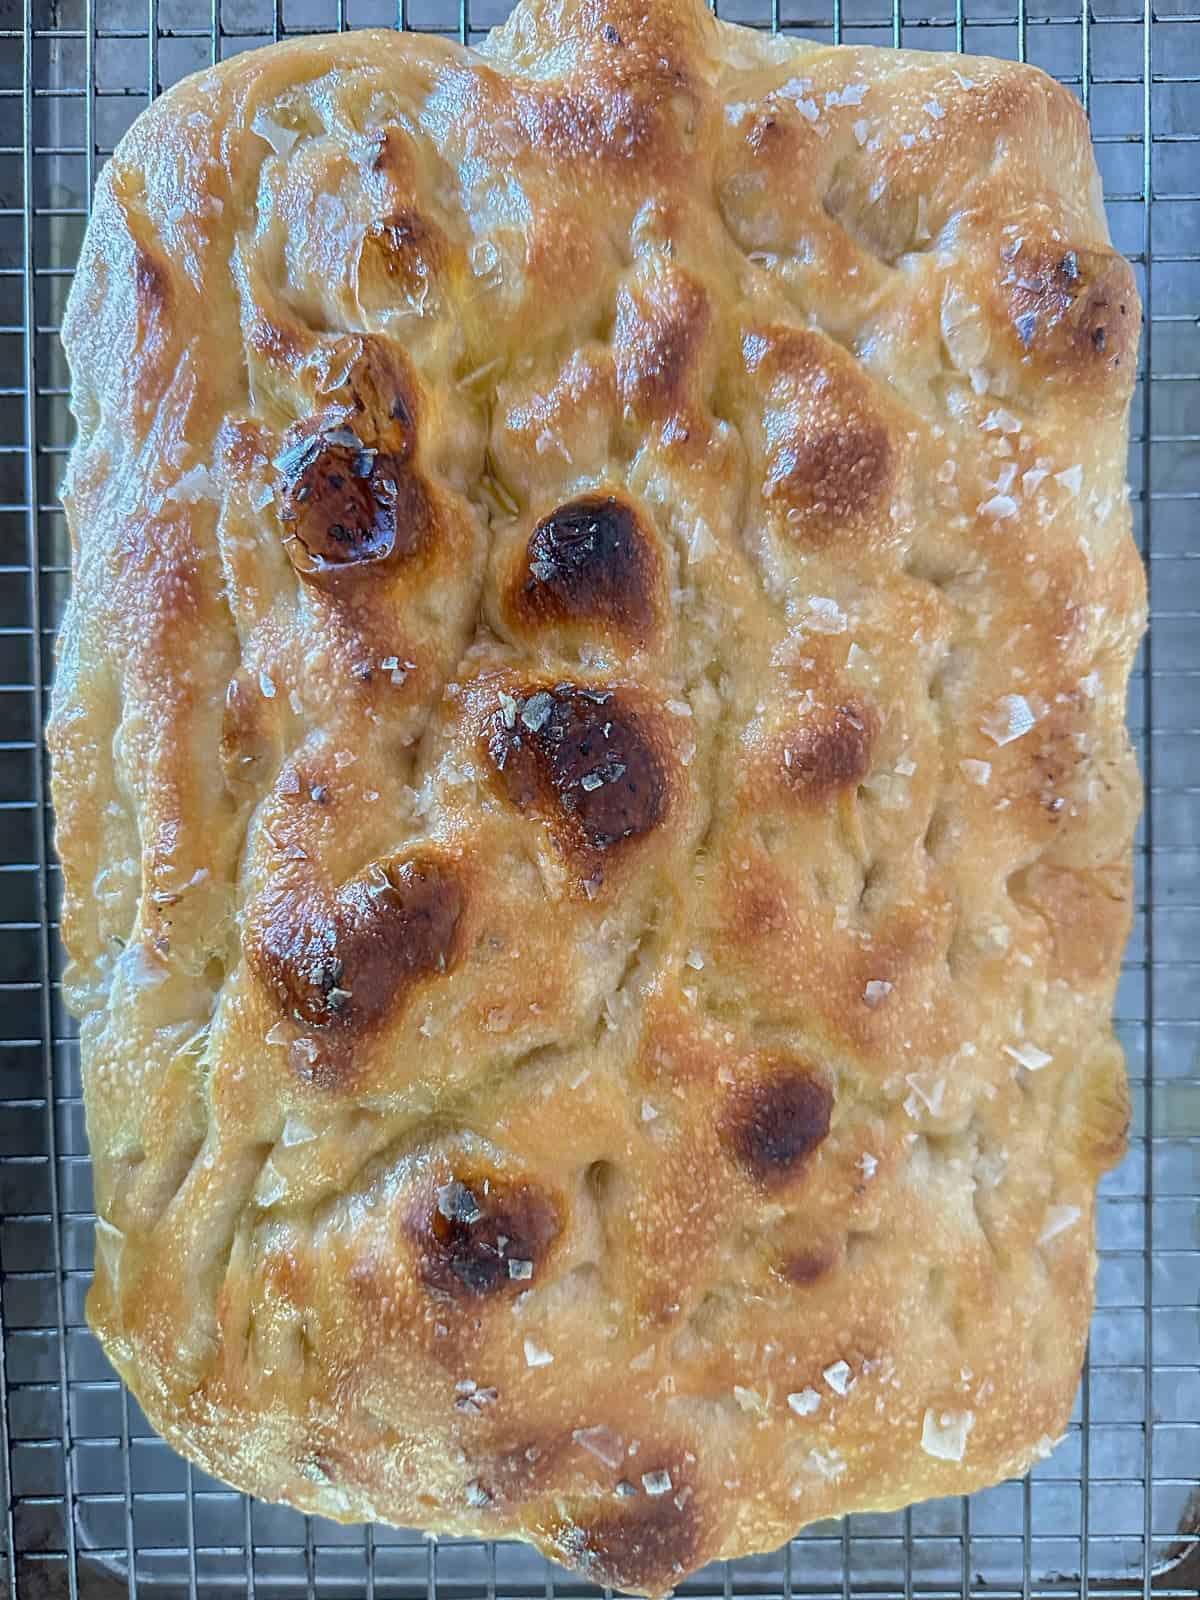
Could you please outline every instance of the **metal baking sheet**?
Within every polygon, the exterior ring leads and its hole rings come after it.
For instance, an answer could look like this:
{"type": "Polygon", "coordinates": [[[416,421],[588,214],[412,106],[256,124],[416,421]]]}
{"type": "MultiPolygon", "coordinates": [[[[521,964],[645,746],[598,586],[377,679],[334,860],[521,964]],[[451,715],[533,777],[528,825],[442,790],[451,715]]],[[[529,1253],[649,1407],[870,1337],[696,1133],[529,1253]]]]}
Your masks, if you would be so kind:
{"type": "MultiPolygon", "coordinates": [[[[53,857],[41,740],[52,640],[67,581],[67,542],[56,490],[72,431],[57,333],[97,170],[148,97],[192,69],[287,33],[370,24],[435,28],[470,41],[508,12],[506,0],[209,0],[0,0],[0,1332],[0,1595],[230,1600],[234,1597],[574,1597],[601,1593],[520,1545],[430,1539],[391,1529],[344,1528],[244,1498],[192,1469],[156,1438],[108,1366],[82,1319],[92,1253],[91,1192],[73,1027],[60,1005],[56,919],[60,879],[53,857]]],[[[723,0],[722,16],[827,40],[979,52],[1033,61],[1072,87],[1090,113],[1115,242],[1135,263],[1146,313],[1129,470],[1138,535],[1152,575],[1152,628],[1130,688],[1129,719],[1147,779],[1147,811],[1139,837],[1137,917],[1117,1000],[1136,1108],[1130,1155],[1101,1191],[1099,1297],[1086,1369],[1068,1441],[1027,1478],[977,1495],[812,1527],[777,1554],[708,1568],[680,1587],[685,1596],[939,1597],[1131,1594],[1194,1597],[1200,1589],[1200,15],[1184,0],[871,0],[723,0]]]]}

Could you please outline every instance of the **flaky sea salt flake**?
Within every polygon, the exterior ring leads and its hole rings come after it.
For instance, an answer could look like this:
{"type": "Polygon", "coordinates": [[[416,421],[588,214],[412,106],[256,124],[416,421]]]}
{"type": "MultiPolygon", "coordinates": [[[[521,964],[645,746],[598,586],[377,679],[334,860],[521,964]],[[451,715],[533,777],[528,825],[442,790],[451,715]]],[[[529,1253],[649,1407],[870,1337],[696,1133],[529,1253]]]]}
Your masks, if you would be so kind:
{"type": "Polygon", "coordinates": [[[1063,1204],[1050,1206],[1047,1211],[1044,1224],[1038,1238],[1038,1244],[1044,1245],[1073,1226],[1082,1216],[1081,1207],[1063,1204]]]}
{"type": "Polygon", "coordinates": [[[997,745],[1003,746],[1024,736],[1035,726],[1036,718],[1025,697],[1019,694],[1013,693],[1002,696],[981,722],[981,731],[997,745]]]}
{"type": "Polygon", "coordinates": [[[625,1447],[623,1438],[606,1425],[596,1425],[574,1430],[572,1434],[572,1440],[613,1470],[623,1464],[625,1447]]]}
{"type": "Polygon", "coordinates": [[[851,1367],[843,1360],[839,1360],[825,1369],[822,1375],[830,1387],[840,1396],[846,1396],[853,1382],[851,1367]]]}
{"type": "Polygon", "coordinates": [[[1015,516],[1018,511],[1018,505],[1011,495],[1004,493],[997,493],[978,507],[981,515],[992,520],[1004,520],[1015,516]]]}
{"type": "Polygon", "coordinates": [[[813,1414],[820,1408],[821,1398],[818,1392],[809,1386],[800,1391],[789,1393],[787,1397],[787,1402],[791,1410],[797,1415],[804,1416],[813,1414]]]}
{"type": "Polygon", "coordinates": [[[846,615],[834,599],[823,596],[810,596],[807,603],[808,614],[807,625],[812,631],[824,634],[835,634],[845,632],[847,624],[846,615]]]}
{"type": "Polygon", "coordinates": [[[1022,1041],[1016,1044],[1005,1044],[1002,1048],[1006,1053],[1029,1071],[1034,1072],[1042,1070],[1052,1062],[1053,1056],[1030,1041],[1022,1041]]]}
{"type": "Polygon", "coordinates": [[[974,1413],[970,1411],[952,1411],[936,1412],[932,1409],[927,1409],[924,1415],[920,1448],[927,1454],[938,1459],[959,1462],[964,1458],[967,1440],[975,1421],[974,1413]]]}
{"type": "Polygon", "coordinates": [[[964,758],[958,763],[960,772],[968,782],[981,787],[987,786],[990,780],[992,769],[991,762],[968,758],[964,758]]]}
{"type": "Polygon", "coordinates": [[[260,109],[255,115],[251,124],[251,130],[271,146],[272,150],[278,155],[287,156],[299,137],[299,133],[295,130],[282,125],[266,111],[260,109]]]}

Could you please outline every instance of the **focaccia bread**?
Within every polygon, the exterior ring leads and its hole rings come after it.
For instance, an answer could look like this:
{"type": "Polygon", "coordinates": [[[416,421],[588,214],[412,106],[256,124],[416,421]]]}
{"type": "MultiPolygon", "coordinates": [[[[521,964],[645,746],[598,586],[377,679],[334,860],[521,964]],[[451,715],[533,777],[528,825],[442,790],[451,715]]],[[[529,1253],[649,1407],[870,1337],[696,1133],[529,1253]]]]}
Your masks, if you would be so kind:
{"type": "Polygon", "coordinates": [[[658,1594],[705,1560],[776,1546],[805,1521],[973,1488],[1022,1471],[1065,1430],[1091,1310],[1095,1185],[1122,1151],[1128,1098],[1110,1010],[1129,913],[1138,786],[1122,706],[1145,606],[1123,475],[1140,310],[1130,269],[1110,246],[1083,112],[1041,72],[1006,62],[778,40],[714,21],[700,0],[526,0],[484,49],[380,32],[298,41],[241,56],[175,87],[135,124],[102,175],[64,332],[80,429],[67,481],[76,581],[60,644],[52,736],[70,1002],[78,1012],[99,1224],[90,1320],[157,1429],[195,1462],[239,1487],[324,1515],[527,1540],[600,1581],[658,1594]]]}

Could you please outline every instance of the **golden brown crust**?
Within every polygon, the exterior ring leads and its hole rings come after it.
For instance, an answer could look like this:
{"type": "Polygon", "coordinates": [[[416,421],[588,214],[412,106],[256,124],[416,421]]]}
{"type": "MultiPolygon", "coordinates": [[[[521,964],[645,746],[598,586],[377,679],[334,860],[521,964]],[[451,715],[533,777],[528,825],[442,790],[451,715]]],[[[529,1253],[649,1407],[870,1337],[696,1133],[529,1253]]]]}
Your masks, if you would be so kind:
{"type": "Polygon", "coordinates": [[[326,1515],[527,1538],[600,1581],[660,1594],[702,1561],[776,1545],[806,1520],[971,1488],[1024,1469],[1065,1427],[1092,1298],[1094,1186],[1122,1149],[1127,1097],[1108,1018],[1130,911],[1130,843],[1139,794],[1121,709],[1144,606],[1122,475],[1139,312],[1128,266],[1110,249],[1083,115],[1065,90],[1013,63],[775,41],[716,22],[697,0],[526,0],[480,55],[434,39],[367,32],[254,51],[176,87],[132,128],[103,175],[65,330],[80,429],[67,486],[77,579],[62,637],[52,733],[71,1003],[79,1013],[99,1220],[91,1320],[156,1426],[194,1460],[237,1485],[326,1515]]]}

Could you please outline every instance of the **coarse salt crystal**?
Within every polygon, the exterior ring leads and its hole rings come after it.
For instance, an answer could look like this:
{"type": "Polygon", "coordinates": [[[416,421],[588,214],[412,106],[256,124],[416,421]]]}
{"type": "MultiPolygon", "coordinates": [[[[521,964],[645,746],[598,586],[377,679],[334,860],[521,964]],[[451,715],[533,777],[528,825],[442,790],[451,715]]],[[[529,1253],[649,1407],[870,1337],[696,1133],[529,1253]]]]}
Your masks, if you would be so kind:
{"type": "Polygon", "coordinates": [[[965,758],[958,763],[961,772],[968,782],[982,787],[987,785],[990,780],[992,769],[991,763],[987,761],[965,758]]]}
{"type": "Polygon", "coordinates": [[[286,1183],[282,1176],[269,1160],[263,1167],[256,1183],[253,1197],[256,1204],[263,1209],[269,1208],[286,1194],[286,1183]]]}
{"type": "Polygon", "coordinates": [[[857,1165],[865,1180],[873,1178],[878,1168],[878,1159],[870,1153],[863,1152],[858,1159],[857,1165]]]}
{"type": "Polygon", "coordinates": [[[510,1279],[519,1281],[532,1279],[533,1274],[533,1260],[514,1258],[508,1258],[508,1275],[510,1279]]]}
{"type": "Polygon", "coordinates": [[[555,1360],[552,1353],[540,1347],[531,1338],[525,1338],[523,1345],[525,1360],[527,1365],[532,1368],[544,1366],[550,1364],[555,1360]]]}
{"type": "Polygon", "coordinates": [[[1076,464],[1071,467],[1055,474],[1055,478],[1071,496],[1077,495],[1081,490],[1083,478],[1083,470],[1081,464],[1076,464]]]}
{"type": "Polygon", "coordinates": [[[657,1118],[659,1114],[657,1108],[648,1100],[643,1099],[641,1107],[641,1121],[648,1122],[657,1118]]]}
{"type": "Polygon", "coordinates": [[[669,1472],[664,1469],[643,1474],[641,1480],[647,1495],[658,1496],[669,1493],[673,1486],[671,1477],[669,1472]]]}
{"type": "Polygon", "coordinates": [[[863,994],[863,999],[869,1007],[874,1008],[881,1004],[893,990],[893,985],[889,981],[873,979],[867,982],[863,994]]]}
{"type": "Polygon", "coordinates": [[[851,669],[866,672],[871,670],[872,664],[870,655],[859,646],[856,642],[852,642],[847,653],[847,667],[851,669]]]}
{"type": "Polygon", "coordinates": [[[938,1116],[942,1113],[945,1090],[945,1079],[922,1074],[908,1074],[905,1079],[912,1092],[905,1101],[904,1107],[908,1115],[915,1119],[922,1104],[933,1116],[938,1116]]]}
{"type": "Polygon", "coordinates": [[[895,771],[897,775],[904,777],[912,776],[916,772],[917,768],[916,763],[909,758],[905,757],[898,760],[895,764],[895,771]]]}
{"type": "Polygon", "coordinates": [[[610,1428],[602,1425],[573,1430],[572,1440],[588,1451],[612,1469],[620,1467],[624,1460],[624,1439],[610,1428]]]}
{"type": "Polygon", "coordinates": [[[251,130],[271,146],[276,154],[286,156],[299,138],[299,132],[282,125],[266,111],[260,110],[255,115],[251,124],[251,130]]]}
{"type": "Polygon", "coordinates": [[[830,107],[840,105],[847,105],[856,106],[860,104],[868,88],[867,84],[860,83],[847,85],[840,91],[835,90],[827,92],[825,96],[825,107],[830,107]]]}
{"type": "Polygon", "coordinates": [[[180,503],[190,504],[202,499],[216,499],[218,495],[218,486],[207,465],[198,464],[182,474],[165,492],[165,498],[174,500],[180,503]]]}
{"type": "Polygon", "coordinates": [[[811,1387],[807,1387],[801,1391],[787,1394],[787,1402],[792,1411],[798,1415],[810,1415],[816,1412],[820,1406],[821,1400],[819,1393],[811,1387]]]}
{"type": "Polygon", "coordinates": [[[980,514],[993,520],[1002,520],[1016,516],[1018,509],[1017,503],[1010,495],[1003,493],[997,493],[979,506],[980,514]]]}
{"type": "Polygon", "coordinates": [[[553,711],[554,703],[552,696],[545,691],[538,691],[526,701],[520,712],[520,721],[531,732],[537,733],[544,725],[553,711]]]}
{"type": "Polygon", "coordinates": [[[845,1474],[846,1467],[845,1460],[837,1450],[812,1450],[807,1457],[807,1464],[811,1470],[828,1481],[835,1481],[845,1474]]]}
{"type": "Polygon", "coordinates": [[[1003,746],[1025,735],[1034,727],[1036,719],[1025,697],[1015,693],[1000,697],[993,709],[982,721],[981,730],[998,745],[1003,746]]]}
{"type": "Polygon", "coordinates": [[[268,672],[264,669],[259,672],[259,687],[264,698],[271,699],[275,697],[276,691],[276,687],[268,672]]]}
{"type": "Polygon", "coordinates": [[[1047,1209],[1044,1225],[1038,1239],[1038,1244],[1045,1244],[1074,1225],[1083,1214],[1079,1206],[1067,1205],[1053,1205],[1047,1209]]]}
{"type": "Polygon", "coordinates": [[[705,960],[702,952],[697,949],[690,950],[685,959],[688,967],[698,971],[703,969],[705,965],[705,960]]]}
{"type": "Polygon", "coordinates": [[[1003,408],[996,408],[989,412],[983,423],[984,431],[998,431],[1004,434],[1020,433],[1022,425],[1019,419],[1003,408]]]}
{"type": "Polygon", "coordinates": [[[937,1412],[928,1408],[924,1415],[921,1442],[921,1447],[925,1453],[935,1458],[957,1462],[963,1460],[968,1436],[974,1424],[974,1413],[970,1411],[955,1411],[937,1412]]]}
{"type": "Polygon", "coordinates": [[[844,1360],[840,1360],[823,1370],[823,1377],[832,1389],[840,1396],[846,1396],[853,1382],[851,1368],[844,1360]]]}
{"type": "Polygon", "coordinates": [[[923,108],[926,112],[937,120],[941,120],[945,114],[943,108],[936,98],[931,98],[929,101],[925,102],[923,108]]]}
{"type": "Polygon", "coordinates": [[[495,244],[489,240],[480,240],[473,245],[470,254],[470,262],[473,275],[480,278],[484,278],[494,275],[499,276],[501,261],[499,252],[495,244]]]}
{"type": "Polygon", "coordinates": [[[807,624],[814,631],[826,634],[837,634],[845,631],[847,624],[846,615],[834,599],[822,596],[810,596],[807,603],[808,613],[807,624]]]}
{"type": "Polygon", "coordinates": [[[1030,1071],[1040,1071],[1052,1062],[1053,1056],[1029,1041],[1023,1041],[1018,1044],[1006,1044],[1002,1047],[1004,1052],[1030,1071]]]}
{"type": "Polygon", "coordinates": [[[856,142],[860,147],[866,144],[869,134],[869,123],[867,119],[863,118],[856,121],[853,125],[852,131],[856,142]]]}
{"type": "Polygon", "coordinates": [[[696,564],[704,560],[718,548],[707,521],[702,518],[697,518],[688,536],[687,542],[689,563],[696,564]]]}

